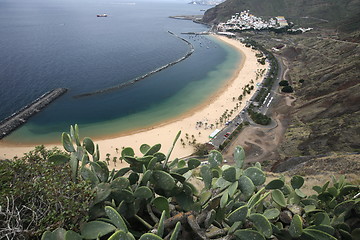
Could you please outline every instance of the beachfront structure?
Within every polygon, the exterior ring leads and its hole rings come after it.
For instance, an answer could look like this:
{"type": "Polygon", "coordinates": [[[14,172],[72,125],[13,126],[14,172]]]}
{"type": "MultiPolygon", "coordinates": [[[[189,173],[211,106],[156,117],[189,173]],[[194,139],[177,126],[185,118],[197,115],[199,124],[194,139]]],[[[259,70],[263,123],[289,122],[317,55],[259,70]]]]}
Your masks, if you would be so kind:
{"type": "Polygon", "coordinates": [[[221,130],[217,129],[209,135],[209,138],[214,138],[220,131],[221,130]]]}
{"type": "Polygon", "coordinates": [[[278,23],[280,27],[287,27],[288,25],[288,23],[284,16],[278,16],[276,17],[277,23],[278,23]]]}
{"type": "Polygon", "coordinates": [[[235,37],[236,35],[236,34],[229,32],[217,32],[218,35],[222,35],[230,37],[235,37]]]}
{"type": "Polygon", "coordinates": [[[247,10],[239,13],[237,13],[231,17],[232,18],[226,21],[228,22],[218,24],[217,29],[217,30],[221,32],[232,31],[257,30],[262,30],[274,28],[281,28],[289,26],[284,16],[279,16],[274,19],[275,18],[270,18],[269,20],[265,20],[252,14],[251,15],[249,10],[247,10]]]}

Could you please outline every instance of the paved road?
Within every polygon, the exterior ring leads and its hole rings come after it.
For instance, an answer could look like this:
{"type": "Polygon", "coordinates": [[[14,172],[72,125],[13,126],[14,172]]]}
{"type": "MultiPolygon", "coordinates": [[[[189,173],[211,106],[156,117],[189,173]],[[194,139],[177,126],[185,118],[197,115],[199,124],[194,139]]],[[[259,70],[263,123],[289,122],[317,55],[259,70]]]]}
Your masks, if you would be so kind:
{"type": "Polygon", "coordinates": [[[266,114],[273,99],[275,94],[277,94],[279,87],[279,82],[283,80],[286,72],[287,72],[287,68],[283,62],[283,61],[282,57],[279,56],[274,54],[275,57],[278,63],[278,73],[275,81],[270,91],[270,93],[268,97],[261,107],[259,109],[260,112],[265,115],[266,114]]]}

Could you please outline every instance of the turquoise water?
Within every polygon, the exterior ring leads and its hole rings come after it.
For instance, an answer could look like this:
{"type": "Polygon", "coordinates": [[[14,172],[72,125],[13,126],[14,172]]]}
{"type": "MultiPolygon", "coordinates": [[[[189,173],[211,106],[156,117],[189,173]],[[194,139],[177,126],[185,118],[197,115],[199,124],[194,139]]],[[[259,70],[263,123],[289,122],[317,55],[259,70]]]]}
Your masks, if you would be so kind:
{"type": "Polygon", "coordinates": [[[206,26],[187,21],[169,19],[169,15],[197,14],[205,7],[178,3],[156,2],[137,2],[131,5],[110,1],[89,1],[83,0],[79,2],[39,0],[35,1],[15,0],[13,2],[0,0],[0,33],[2,37],[0,41],[0,99],[4,103],[0,111],[0,117],[3,118],[27,104],[46,91],[58,87],[65,87],[69,89],[68,93],[31,118],[28,122],[4,140],[11,142],[24,143],[44,143],[57,141],[62,131],[68,131],[70,124],[79,124],[82,136],[98,137],[153,125],[182,114],[205,101],[228,80],[240,61],[240,54],[229,46],[210,36],[201,36],[181,35],[181,32],[200,31],[208,30],[206,26]],[[73,97],[79,94],[111,87],[130,80],[184,56],[189,49],[187,44],[166,32],[171,31],[185,38],[193,44],[195,51],[189,58],[173,66],[151,76],[131,86],[116,91],[78,99],[73,97]],[[108,12],[109,18],[95,18],[94,14],[108,12]]]}
{"type": "MultiPolygon", "coordinates": [[[[106,135],[110,135],[124,131],[128,131],[132,129],[145,128],[150,126],[181,115],[208,100],[225,82],[229,80],[240,63],[241,58],[240,54],[231,47],[211,37],[211,40],[215,42],[226,51],[227,55],[225,61],[220,64],[215,68],[207,73],[205,77],[196,81],[191,82],[183,89],[159,104],[154,104],[144,111],[132,114],[116,119],[94,123],[86,124],[79,124],[82,136],[100,137],[106,135]]],[[[53,132],[51,130],[57,127],[51,126],[48,130],[41,126],[29,122],[20,129],[12,134],[7,140],[19,142],[19,138],[24,143],[29,141],[34,142],[53,141],[60,136],[61,131],[53,132]],[[33,134],[34,129],[43,132],[42,134],[33,134]]]]}

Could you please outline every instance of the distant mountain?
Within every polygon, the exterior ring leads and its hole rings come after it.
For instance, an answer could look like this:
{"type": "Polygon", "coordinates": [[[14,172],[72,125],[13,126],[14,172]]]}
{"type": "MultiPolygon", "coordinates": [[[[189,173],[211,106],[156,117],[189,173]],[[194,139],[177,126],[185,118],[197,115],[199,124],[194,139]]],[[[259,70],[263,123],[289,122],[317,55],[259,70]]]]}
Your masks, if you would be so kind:
{"type": "Polygon", "coordinates": [[[261,0],[228,0],[206,11],[202,20],[207,23],[218,23],[226,20],[236,13],[245,10],[250,10],[250,12],[258,16],[271,17],[280,15],[284,16],[292,22],[304,25],[310,25],[316,23],[330,27],[336,25],[341,29],[351,31],[360,25],[360,0],[339,0],[337,1],[329,0],[261,0]]]}
{"type": "Polygon", "coordinates": [[[226,0],[202,0],[198,1],[193,1],[189,2],[189,4],[200,5],[217,5],[225,1],[226,0]]]}

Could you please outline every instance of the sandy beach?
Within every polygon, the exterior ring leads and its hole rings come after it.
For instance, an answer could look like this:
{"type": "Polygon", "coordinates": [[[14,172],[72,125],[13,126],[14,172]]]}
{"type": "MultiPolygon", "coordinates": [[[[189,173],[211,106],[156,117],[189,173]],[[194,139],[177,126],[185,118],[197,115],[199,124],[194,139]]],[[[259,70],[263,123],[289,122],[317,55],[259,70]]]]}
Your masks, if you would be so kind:
{"type": "MultiPolygon", "coordinates": [[[[242,61],[237,69],[234,69],[234,73],[224,86],[208,99],[206,103],[203,103],[178,118],[169,120],[159,125],[126,134],[122,133],[117,137],[110,137],[106,139],[99,139],[93,138],[94,142],[99,144],[102,160],[104,160],[108,152],[113,157],[119,157],[123,147],[132,147],[135,151],[137,155],[140,155],[139,147],[144,143],[151,145],[159,143],[163,146],[160,151],[166,154],[170,148],[177,133],[181,130],[182,133],[174,149],[171,159],[185,157],[192,154],[194,150],[193,144],[188,143],[190,142],[203,143],[210,141],[209,136],[216,128],[220,129],[224,126],[218,121],[226,110],[230,111],[233,110],[232,118],[236,116],[241,111],[256,89],[256,84],[262,81],[263,77],[257,77],[260,71],[268,68],[268,64],[264,65],[259,64],[255,55],[258,52],[246,47],[239,41],[222,36],[215,36],[219,39],[232,46],[242,54],[242,61]],[[242,93],[244,88],[247,84],[255,86],[253,91],[242,99],[241,104],[237,99],[242,93]]],[[[15,156],[21,157],[26,152],[32,150],[35,146],[20,146],[7,144],[6,141],[0,141],[0,158],[11,158],[15,156]]],[[[122,167],[117,161],[116,168],[122,167]]],[[[43,144],[50,148],[55,145],[51,145],[43,144]]]]}

